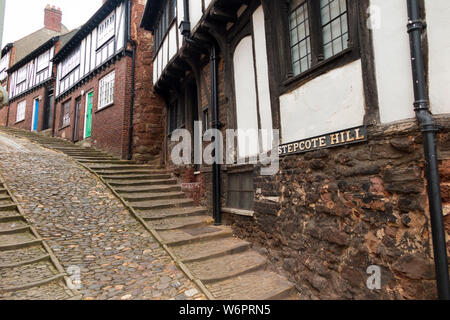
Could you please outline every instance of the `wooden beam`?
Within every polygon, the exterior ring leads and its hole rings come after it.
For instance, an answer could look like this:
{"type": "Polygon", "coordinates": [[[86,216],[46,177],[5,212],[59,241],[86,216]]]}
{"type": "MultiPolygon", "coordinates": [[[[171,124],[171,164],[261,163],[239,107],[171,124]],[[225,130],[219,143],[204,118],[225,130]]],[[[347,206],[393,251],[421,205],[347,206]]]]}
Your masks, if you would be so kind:
{"type": "Polygon", "coordinates": [[[211,18],[222,22],[235,22],[237,19],[237,14],[233,11],[217,7],[213,7],[211,10],[210,15],[211,18]]]}

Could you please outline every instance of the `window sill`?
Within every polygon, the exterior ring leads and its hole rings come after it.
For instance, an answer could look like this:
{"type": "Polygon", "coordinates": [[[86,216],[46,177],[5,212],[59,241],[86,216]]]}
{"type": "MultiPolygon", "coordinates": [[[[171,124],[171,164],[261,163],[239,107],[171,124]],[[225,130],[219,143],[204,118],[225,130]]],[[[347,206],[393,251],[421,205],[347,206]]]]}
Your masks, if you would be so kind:
{"type": "Polygon", "coordinates": [[[111,103],[101,108],[96,108],[98,109],[94,112],[95,114],[103,111],[115,105],[113,104],[115,103],[111,103]]]}
{"type": "Polygon", "coordinates": [[[61,131],[71,126],[70,125],[70,124],[63,126],[58,129],[58,131],[61,131]]]}
{"type": "Polygon", "coordinates": [[[226,213],[231,214],[242,216],[250,217],[254,217],[254,211],[245,210],[232,208],[222,208],[222,212],[226,213]]]}
{"type": "Polygon", "coordinates": [[[17,121],[13,124],[16,125],[25,121],[25,119],[17,121]]]}
{"type": "Polygon", "coordinates": [[[348,63],[357,58],[353,53],[357,51],[357,48],[353,47],[349,47],[341,52],[327,59],[318,63],[302,73],[296,76],[291,77],[283,81],[281,85],[285,88],[288,88],[293,85],[301,82],[307,80],[309,81],[323,73],[330,71],[340,66],[336,61],[341,60],[348,56],[355,58],[344,62],[348,63]]]}

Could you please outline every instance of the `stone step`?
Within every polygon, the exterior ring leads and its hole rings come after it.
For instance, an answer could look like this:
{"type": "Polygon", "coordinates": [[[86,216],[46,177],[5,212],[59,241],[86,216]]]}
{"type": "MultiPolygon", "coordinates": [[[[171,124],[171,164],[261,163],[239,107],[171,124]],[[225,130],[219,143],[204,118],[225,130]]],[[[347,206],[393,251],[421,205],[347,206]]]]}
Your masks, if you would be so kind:
{"type": "Polygon", "coordinates": [[[0,188],[0,194],[7,194],[7,190],[3,188],[0,188]]]}
{"type": "Polygon", "coordinates": [[[161,209],[181,207],[191,206],[194,205],[194,201],[191,199],[169,199],[167,200],[144,201],[140,202],[130,202],[130,205],[137,210],[144,210],[161,209]]]}
{"type": "Polygon", "coordinates": [[[0,262],[2,265],[6,265],[19,264],[25,260],[30,260],[37,259],[41,257],[47,253],[42,246],[38,245],[34,245],[36,246],[32,246],[10,250],[0,251],[0,262]]]}
{"type": "Polygon", "coordinates": [[[198,261],[203,261],[203,260],[246,251],[250,248],[250,244],[247,242],[231,236],[226,238],[214,239],[207,241],[195,243],[187,244],[179,246],[173,248],[174,253],[184,262],[186,263],[198,261]]]}
{"type": "Polygon", "coordinates": [[[282,277],[272,272],[263,270],[253,272],[244,274],[236,277],[208,284],[206,286],[216,299],[221,300],[279,300],[292,295],[296,290],[293,284],[282,277]]]}
{"type": "Polygon", "coordinates": [[[174,185],[178,182],[174,179],[166,179],[162,180],[129,180],[113,181],[105,180],[112,186],[149,186],[170,185],[174,185]]]}
{"type": "Polygon", "coordinates": [[[0,201],[7,201],[11,200],[10,196],[9,195],[5,193],[6,194],[1,194],[0,192],[0,201]]]}
{"type": "Polygon", "coordinates": [[[2,261],[1,263],[0,261],[0,269],[5,269],[18,267],[36,263],[50,260],[50,255],[46,254],[44,254],[35,258],[29,259],[30,260],[23,259],[20,261],[14,263],[6,264],[2,261]]]}
{"type": "Polygon", "coordinates": [[[114,160],[117,158],[107,157],[92,157],[78,156],[74,156],[70,155],[70,156],[78,161],[83,161],[100,160],[114,160]]]}
{"type": "Polygon", "coordinates": [[[170,179],[172,175],[168,174],[130,174],[128,175],[103,175],[101,176],[105,179],[112,180],[134,180],[132,179],[139,180],[157,180],[170,179]]]}
{"type": "Polygon", "coordinates": [[[79,160],[80,163],[100,164],[125,164],[123,165],[132,164],[136,164],[137,162],[133,160],[79,160]]]}
{"type": "Polygon", "coordinates": [[[13,204],[13,203],[11,199],[12,198],[7,197],[9,198],[0,199],[0,206],[7,206],[13,204]]]}
{"type": "Polygon", "coordinates": [[[207,213],[207,208],[203,207],[184,207],[182,208],[172,208],[153,210],[138,210],[140,216],[146,221],[155,220],[166,218],[177,217],[185,217],[190,216],[203,215],[207,213]]]}
{"type": "Polygon", "coordinates": [[[19,221],[25,221],[24,217],[19,214],[19,212],[15,211],[0,211],[0,222],[4,222],[19,221]]]}
{"type": "Polygon", "coordinates": [[[199,227],[203,225],[210,225],[215,221],[210,216],[202,215],[197,216],[182,217],[159,219],[161,220],[151,220],[146,222],[148,226],[152,229],[159,231],[160,230],[171,230],[183,228],[188,228],[199,227]]]}
{"type": "Polygon", "coordinates": [[[206,260],[188,263],[186,265],[193,273],[193,274],[205,284],[232,278],[235,277],[264,268],[267,264],[267,259],[254,251],[245,251],[245,252],[234,254],[230,254],[206,260]]]}
{"type": "Polygon", "coordinates": [[[44,300],[48,300],[50,296],[54,299],[59,301],[66,300],[81,300],[83,297],[75,297],[67,291],[64,281],[61,277],[56,277],[56,280],[43,284],[37,283],[38,287],[35,285],[30,288],[25,288],[20,290],[16,290],[2,294],[3,298],[9,300],[17,300],[21,301],[26,300],[34,300],[39,301],[44,300]]]}
{"type": "Polygon", "coordinates": [[[172,230],[164,231],[160,231],[159,234],[165,244],[172,246],[184,245],[185,244],[203,241],[207,241],[211,239],[222,238],[229,236],[232,234],[231,228],[227,226],[204,226],[200,227],[172,230]]]}
{"type": "Polygon", "coordinates": [[[177,185],[157,185],[155,186],[128,186],[120,187],[118,186],[114,188],[117,192],[123,195],[128,194],[141,193],[145,193],[149,192],[154,193],[173,192],[177,192],[181,191],[181,186],[177,185]]]}
{"type": "Polygon", "coordinates": [[[25,232],[21,232],[13,234],[0,234],[0,246],[6,246],[13,245],[13,244],[26,242],[36,240],[35,236],[26,230],[25,232]]]}
{"type": "Polygon", "coordinates": [[[27,227],[27,225],[24,221],[20,220],[15,220],[17,221],[1,222],[0,223],[0,233],[3,231],[15,230],[15,229],[27,227]]]}
{"type": "Polygon", "coordinates": [[[145,165],[129,164],[121,164],[123,165],[115,164],[117,165],[111,164],[92,164],[88,166],[93,170],[96,171],[113,170],[118,171],[125,170],[144,169],[142,170],[162,169],[156,166],[145,165]]]}
{"type": "Polygon", "coordinates": [[[56,268],[51,265],[48,261],[41,261],[41,262],[5,269],[0,269],[1,278],[0,283],[0,291],[6,291],[4,292],[22,290],[26,288],[33,287],[38,283],[44,282],[47,283],[55,280],[54,277],[58,275],[56,268]]]}
{"type": "Polygon", "coordinates": [[[143,201],[159,200],[178,199],[185,198],[185,194],[182,192],[172,192],[154,193],[146,192],[144,193],[129,193],[122,195],[123,198],[128,201],[134,201],[132,202],[143,201]]]}
{"type": "Polygon", "coordinates": [[[30,227],[31,226],[25,225],[23,226],[18,226],[12,227],[8,229],[0,229],[0,236],[3,235],[14,235],[18,233],[26,232],[31,230],[30,227]]]}
{"type": "Polygon", "coordinates": [[[0,204],[0,211],[15,211],[17,208],[17,206],[11,202],[11,204],[0,204]]]}
{"type": "Polygon", "coordinates": [[[97,173],[103,176],[118,176],[135,175],[156,174],[154,175],[162,174],[160,175],[168,174],[166,170],[160,169],[161,170],[155,169],[142,169],[144,170],[138,169],[134,169],[136,170],[95,170],[96,172],[97,173]]]}

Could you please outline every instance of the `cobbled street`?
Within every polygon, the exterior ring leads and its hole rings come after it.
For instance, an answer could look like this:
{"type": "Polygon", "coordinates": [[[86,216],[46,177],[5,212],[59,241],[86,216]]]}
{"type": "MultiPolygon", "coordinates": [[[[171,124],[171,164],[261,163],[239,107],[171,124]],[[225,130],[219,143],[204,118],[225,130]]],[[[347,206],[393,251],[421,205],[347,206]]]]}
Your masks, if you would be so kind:
{"type": "Polygon", "coordinates": [[[93,175],[70,158],[60,153],[49,150],[23,139],[0,134],[0,172],[28,219],[51,248],[65,271],[80,270],[81,287],[78,291],[84,300],[105,299],[205,299],[197,288],[177,267],[169,255],[151,235],[130,213],[114,195],[93,175]]]}

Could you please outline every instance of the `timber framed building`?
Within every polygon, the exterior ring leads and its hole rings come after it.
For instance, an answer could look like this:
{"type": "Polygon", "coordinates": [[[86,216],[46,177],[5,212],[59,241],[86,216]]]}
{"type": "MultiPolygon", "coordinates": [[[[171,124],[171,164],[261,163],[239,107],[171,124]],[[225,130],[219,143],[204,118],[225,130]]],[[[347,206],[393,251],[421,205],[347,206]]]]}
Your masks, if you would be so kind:
{"type": "MultiPolygon", "coordinates": [[[[148,0],[141,25],[154,34],[153,83],[156,91],[164,98],[166,106],[166,137],[164,144],[166,162],[171,168],[170,155],[175,142],[171,141],[171,132],[183,127],[194,133],[194,121],[203,121],[203,130],[219,127],[225,137],[225,129],[278,129],[280,133],[280,171],[274,176],[261,175],[261,165],[221,165],[219,180],[216,168],[206,165],[176,167],[188,181],[202,184],[202,200],[212,211],[220,210],[226,223],[231,223],[236,234],[263,248],[274,263],[288,272],[307,298],[370,299],[434,298],[436,294],[434,280],[430,222],[427,199],[421,133],[415,117],[410,49],[407,29],[408,19],[407,1],[357,0],[148,0]],[[374,291],[367,287],[369,266],[379,266],[382,275],[381,288],[374,291]]],[[[444,0],[420,1],[421,15],[428,25],[422,44],[426,53],[428,89],[432,114],[441,127],[437,137],[447,240],[450,226],[449,123],[450,103],[448,97],[450,41],[439,36],[448,27],[446,14],[450,5],[444,0]]],[[[270,150],[273,137],[250,136],[250,148],[241,137],[236,138],[235,160],[252,157],[259,152],[270,150]]]]}
{"type": "Polygon", "coordinates": [[[163,129],[156,124],[160,123],[157,104],[163,110],[163,105],[159,98],[154,95],[151,89],[151,78],[140,70],[152,62],[148,57],[148,48],[152,43],[151,33],[137,29],[145,6],[139,0],[107,0],[91,18],[58,53],[53,60],[57,66],[55,90],[56,113],[54,135],[75,142],[85,143],[106,150],[123,158],[132,158],[143,161],[160,163],[158,144],[151,143],[152,139],[161,139],[158,133],[163,129]],[[148,106],[152,106],[154,112],[148,113],[148,106]],[[150,124],[146,125],[141,121],[144,117],[150,124]],[[152,120],[155,116],[157,121],[152,120]]]}

